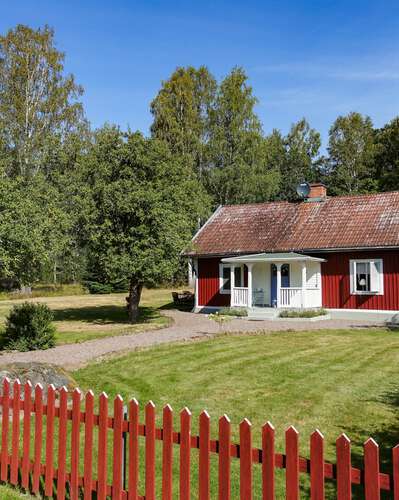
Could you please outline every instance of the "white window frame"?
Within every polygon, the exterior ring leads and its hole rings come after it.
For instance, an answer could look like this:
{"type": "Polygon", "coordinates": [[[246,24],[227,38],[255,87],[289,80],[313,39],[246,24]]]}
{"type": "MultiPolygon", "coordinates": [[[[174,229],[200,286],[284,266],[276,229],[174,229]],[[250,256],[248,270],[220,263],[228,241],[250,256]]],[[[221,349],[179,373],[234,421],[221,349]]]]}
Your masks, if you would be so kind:
{"type": "MultiPolygon", "coordinates": [[[[231,294],[231,290],[224,290],[223,287],[223,272],[224,268],[229,269],[230,274],[231,276],[231,268],[240,268],[241,272],[241,282],[244,283],[244,266],[242,265],[226,264],[221,263],[220,265],[219,263],[219,293],[222,294],[226,294],[230,295],[231,294]]],[[[231,287],[232,289],[232,284],[231,282],[231,287]]]]}
{"type": "Polygon", "coordinates": [[[350,293],[353,295],[384,295],[384,284],[383,263],[383,259],[379,258],[374,259],[350,259],[350,293]],[[378,290],[374,290],[366,291],[356,290],[356,263],[366,263],[370,264],[370,286],[372,286],[371,277],[371,272],[372,266],[377,262],[379,266],[379,270],[378,274],[379,282],[378,290]]]}

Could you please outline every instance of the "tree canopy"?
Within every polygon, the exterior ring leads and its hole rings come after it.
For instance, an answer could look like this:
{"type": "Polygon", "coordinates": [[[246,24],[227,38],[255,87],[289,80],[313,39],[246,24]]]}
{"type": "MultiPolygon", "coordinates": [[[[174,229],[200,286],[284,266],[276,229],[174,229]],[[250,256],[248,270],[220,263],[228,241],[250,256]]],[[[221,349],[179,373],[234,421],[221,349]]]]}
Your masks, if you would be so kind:
{"type": "Polygon", "coordinates": [[[18,25],[4,36],[0,36],[0,145],[9,153],[7,166],[10,173],[16,175],[33,175],[44,169],[43,156],[51,145],[48,141],[52,137],[58,137],[62,139],[77,128],[83,122],[83,108],[78,99],[84,90],[75,81],[73,75],[64,76],[64,54],[56,49],[54,43],[54,31],[47,26],[34,30],[28,26],[18,25]]]}
{"type": "Polygon", "coordinates": [[[88,242],[89,260],[103,275],[103,279],[114,281],[128,277],[129,283],[129,295],[128,306],[130,321],[137,321],[138,309],[142,286],[155,285],[172,277],[177,268],[181,250],[187,245],[197,224],[198,217],[205,215],[207,207],[204,203],[206,196],[190,165],[185,165],[181,158],[171,152],[165,143],[156,139],[145,138],[139,133],[123,133],[116,127],[105,127],[96,132],[94,143],[82,170],[83,184],[89,186],[89,207],[88,242]]]}
{"type": "Polygon", "coordinates": [[[330,130],[326,156],[321,156],[321,136],[305,118],[293,123],[286,134],[276,129],[266,135],[257,113],[258,101],[244,69],[236,66],[219,82],[205,66],[178,67],[161,85],[150,105],[153,120],[148,138],[137,132],[123,132],[118,126],[107,125],[94,130],[88,125],[80,99],[84,90],[64,70],[64,54],[56,48],[54,31],[48,26],[36,29],[20,24],[0,37],[0,279],[10,278],[22,285],[29,285],[38,280],[56,279],[60,273],[66,281],[91,276],[103,283],[129,283],[129,316],[132,322],[137,319],[141,290],[144,285],[156,285],[179,275],[181,262],[179,255],[194,232],[218,204],[262,202],[272,200],[297,200],[296,185],[303,181],[324,181],[331,195],[353,194],[399,189],[399,116],[376,130],[370,118],[357,112],[337,117],[330,130]]]}

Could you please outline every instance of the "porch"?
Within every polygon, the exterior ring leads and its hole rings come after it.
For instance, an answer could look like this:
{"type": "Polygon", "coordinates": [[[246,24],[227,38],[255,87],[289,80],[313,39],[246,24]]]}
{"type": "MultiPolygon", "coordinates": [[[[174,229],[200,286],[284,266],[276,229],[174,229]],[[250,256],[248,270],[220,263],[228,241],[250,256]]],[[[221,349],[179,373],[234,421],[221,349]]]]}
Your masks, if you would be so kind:
{"type": "Polygon", "coordinates": [[[263,307],[282,308],[316,308],[322,306],[321,283],[321,263],[325,259],[289,252],[291,253],[259,254],[221,259],[223,268],[221,274],[223,281],[221,285],[221,293],[223,293],[223,288],[230,289],[230,307],[236,307],[259,308],[263,307]]]}

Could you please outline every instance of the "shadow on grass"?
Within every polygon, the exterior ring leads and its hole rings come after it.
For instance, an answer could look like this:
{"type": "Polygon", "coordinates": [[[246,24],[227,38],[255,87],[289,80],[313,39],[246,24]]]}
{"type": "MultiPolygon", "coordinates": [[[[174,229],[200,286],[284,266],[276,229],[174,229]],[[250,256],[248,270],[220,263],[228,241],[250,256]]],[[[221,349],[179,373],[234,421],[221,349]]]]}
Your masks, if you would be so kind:
{"type": "MultiPolygon", "coordinates": [[[[380,472],[392,475],[392,450],[399,442],[399,389],[394,388],[381,394],[377,401],[391,408],[396,415],[394,422],[387,425],[382,424],[378,427],[366,428],[365,427],[348,429],[348,434],[351,439],[353,449],[352,454],[352,465],[364,470],[364,457],[362,449],[364,444],[368,438],[372,437],[379,444],[380,466],[380,472]]],[[[359,486],[353,486],[353,499],[365,499],[364,488],[359,486]]],[[[381,490],[381,499],[393,498],[392,492],[389,492],[381,490]]]]}
{"type": "MultiPolygon", "coordinates": [[[[56,310],[53,311],[55,321],[79,321],[102,325],[107,324],[124,323],[128,324],[128,317],[126,308],[122,306],[106,305],[99,306],[92,306],[77,308],[71,308],[56,310]]],[[[158,309],[150,307],[140,307],[139,323],[144,323],[153,321],[159,318],[160,314],[158,309]]]]}

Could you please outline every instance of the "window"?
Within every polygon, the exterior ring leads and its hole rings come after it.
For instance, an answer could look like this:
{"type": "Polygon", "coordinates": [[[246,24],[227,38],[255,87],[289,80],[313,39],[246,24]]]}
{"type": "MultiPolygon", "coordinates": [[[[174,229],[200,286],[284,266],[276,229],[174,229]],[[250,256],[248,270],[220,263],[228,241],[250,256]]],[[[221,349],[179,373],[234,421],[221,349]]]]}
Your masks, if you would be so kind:
{"type": "Polygon", "coordinates": [[[240,267],[235,267],[234,270],[234,286],[237,287],[243,287],[242,278],[242,268],[240,267]]]}
{"type": "Polygon", "coordinates": [[[383,266],[382,259],[369,260],[364,259],[360,260],[351,260],[350,263],[351,285],[351,294],[383,294],[383,266]]]}
{"type": "Polygon", "coordinates": [[[220,280],[220,293],[230,293],[231,291],[231,275],[230,266],[227,266],[221,265],[220,280]]]}
{"type": "MultiPolygon", "coordinates": [[[[231,265],[220,264],[219,273],[219,292],[222,294],[231,294],[231,265]]],[[[244,279],[243,266],[234,266],[234,287],[244,287],[244,279]]]]}

